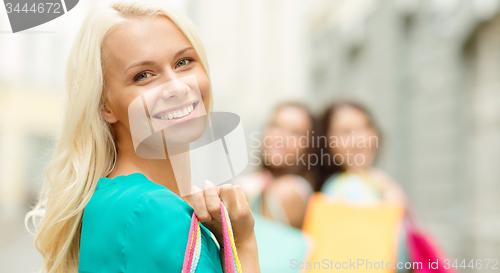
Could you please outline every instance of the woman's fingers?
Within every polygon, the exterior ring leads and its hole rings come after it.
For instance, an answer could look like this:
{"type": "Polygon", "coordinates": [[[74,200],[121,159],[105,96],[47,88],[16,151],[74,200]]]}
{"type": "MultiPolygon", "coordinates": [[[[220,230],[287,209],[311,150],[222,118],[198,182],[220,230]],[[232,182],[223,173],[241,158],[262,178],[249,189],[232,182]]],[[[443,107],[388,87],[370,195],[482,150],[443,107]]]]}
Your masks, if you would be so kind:
{"type": "Polygon", "coordinates": [[[220,196],[229,213],[231,213],[235,208],[236,210],[238,206],[238,202],[235,194],[235,190],[233,186],[229,184],[224,185],[220,186],[220,196]]]}
{"type": "Polygon", "coordinates": [[[238,185],[237,184],[234,188],[237,200],[239,204],[247,204],[248,202],[244,191],[242,187],[238,185]]]}
{"type": "Polygon", "coordinates": [[[220,195],[227,209],[231,222],[233,229],[235,241],[237,245],[244,244],[247,239],[252,237],[248,235],[253,234],[254,230],[254,219],[252,214],[247,200],[243,190],[240,186],[224,185],[220,187],[220,195]]]}
{"type": "Polygon", "coordinates": [[[203,185],[204,191],[204,195],[207,209],[210,214],[211,214],[212,218],[217,219],[220,217],[220,199],[218,191],[218,187],[215,187],[213,183],[208,180],[205,180],[203,185]]]}
{"type": "Polygon", "coordinates": [[[198,218],[202,222],[207,222],[220,219],[220,203],[219,190],[211,181],[205,180],[203,184],[203,191],[196,186],[192,186],[192,197],[194,210],[198,218]]]}
{"type": "Polygon", "coordinates": [[[237,209],[238,209],[236,213],[234,213],[234,217],[238,218],[239,219],[244,219],[248,218],[251,214],[251,211],[245,194],[242,188],[238,185],[237,185],[233,187],[234,193],[235,198],[238,205],[237,209]]]}
{"type": "Polygon", "coordinates": [[[198,218],[204,225],[210,229],[220,243],[224,242],[223,239],[220,210],[220,200],[222,199],[230,217],[235,241],[238,246],[253,238],[254,230],[254,219],[244,192],[240,186],[224,185],[217,187],[213,185],[210,181],[205,181],[203,187],[203,191],[194,185],[192,191],[193,204],[194,210],[198,218]]]}
{"type": "Polygon", "coordinates": [[[231,219],[236,226],[240,220],[244,224],[248,224],[249,226],[253,226],[253,220],[246,196],[243,190],[240,186],[233,186],[228,184],[216,187],[209,180],[205,181],[204,180],[203,191],[194,185],[192,191],[193,205],[195,213],[201,222],[220,221],[220,200],[222,199],[225,206],[231,219]]]}
{"type": "Polygon", "coordinates": [[[212,217],[207,208],[204,193],[197,186],[193,186],[191,192],[192,192],[193,208],[195,212],[196,215],[201,222],[208,222],[212,220],[212,217]]]}
{"type": "Polygon", "coordinates": [[[221,186],[221,197],[225,205],[232,220],[237,220],[245,218],[250,214],[251,214],[247,199],[245,194],[242,188],[238,185],[234,186],[230,185],[221,186]]]}

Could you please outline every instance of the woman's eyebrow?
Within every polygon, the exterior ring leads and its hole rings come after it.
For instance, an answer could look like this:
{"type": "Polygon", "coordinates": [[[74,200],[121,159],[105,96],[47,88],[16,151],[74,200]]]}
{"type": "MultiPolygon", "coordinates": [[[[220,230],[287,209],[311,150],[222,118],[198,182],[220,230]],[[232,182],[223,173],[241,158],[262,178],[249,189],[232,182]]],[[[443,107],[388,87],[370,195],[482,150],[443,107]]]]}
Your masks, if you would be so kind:
{"type": "Polygon", "coordinates": [[[151,65],[156,63],[153,61],[141,61],[136,63],[135,63],[129,66],[124,72],[124,74],[130,69],[137,66],[147,65],[151,65]]]}
{"type": "Polygon", "coordinates": [[[187,47],[179,51],[175,54],[174,59],[178,57],[180,55],[184,53],[189,50],[194,50],[194,48],[192,47],[187,47]]]}
{"type": "MultiPolygon", "coordinates": [[[[135,63],[129,66],[124,72],[124,75],[130,69],[137,66],[146,65],[151,65],[156,63],[153,61],[141,61],[136,63],[135,63]]],[[[179,51],[175,54],[174,59],[181,55],[187,51],[191,50],[195,50],[194,49],[193,47],[187,47],[179,51]]]]}

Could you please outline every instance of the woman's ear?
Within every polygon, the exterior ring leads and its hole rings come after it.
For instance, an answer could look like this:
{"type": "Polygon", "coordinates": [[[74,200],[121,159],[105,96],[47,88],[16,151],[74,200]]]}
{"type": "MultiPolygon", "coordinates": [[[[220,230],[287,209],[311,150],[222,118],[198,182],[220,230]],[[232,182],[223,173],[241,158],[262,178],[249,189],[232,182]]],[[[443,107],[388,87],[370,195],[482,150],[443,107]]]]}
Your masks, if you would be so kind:
{"type": "Polygon", "coordinates": [[[118,119],[114,113],[108,108],[107,103],[108,102],[106,102],[102,104],[101,109],[101,115],[105,121],[111,124],[115,123],[119,120],[118,119]]]}

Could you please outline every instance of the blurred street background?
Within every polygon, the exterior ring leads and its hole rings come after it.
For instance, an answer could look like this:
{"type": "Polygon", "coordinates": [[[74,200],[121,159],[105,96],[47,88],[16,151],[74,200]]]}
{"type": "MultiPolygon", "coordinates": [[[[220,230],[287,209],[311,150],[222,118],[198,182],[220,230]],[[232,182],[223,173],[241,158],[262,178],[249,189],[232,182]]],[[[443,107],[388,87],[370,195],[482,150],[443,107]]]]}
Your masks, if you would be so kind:
{"type": "MultiPolygon", "coordinates": [[[[401,184],[409,195],[421,225],[428,230],[452,259],[500,259],[500,249],[500,85],[500,0],[285,0],[178,0],[171,2],[186,13],[198,27],[207,50],[213,86],[215,111],[235,112],[241,117],[248,140],[251,133],[260,131],[275,105],[281,102],[293,100],[305,102],[318,114],[334,98],[353,98],[367,105],[372,111],[382,130],[384,141],[379,165],[401,184]]],[[[43,261],[23,223],[24,215],[33,204],[44,179],[44,173],[62,114],[64,95],[65,62],[75,35],[86,13],[97,0],[83,0],[66,15],[33,29],[13,34],[3,5],[0,9],[0,273],[34,272],[43,261]]],[[[466,268],[462,272],[491,271],[466,268]]]]}

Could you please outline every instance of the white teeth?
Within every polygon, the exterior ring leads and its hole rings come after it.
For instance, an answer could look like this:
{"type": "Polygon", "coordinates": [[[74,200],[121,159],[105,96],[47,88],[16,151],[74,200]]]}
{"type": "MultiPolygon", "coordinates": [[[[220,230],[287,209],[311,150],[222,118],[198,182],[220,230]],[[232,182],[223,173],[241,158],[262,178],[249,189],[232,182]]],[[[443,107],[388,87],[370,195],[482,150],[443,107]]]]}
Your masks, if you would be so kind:
{"type": "Polygon", "coordinates": [[[161,118],[159,119],[171,120],[176,118],[180,118],[189,115],[194,109],[194,105],[192,104],[189,105],[183,108],[166,114],[158,118],[161,118]]]}

